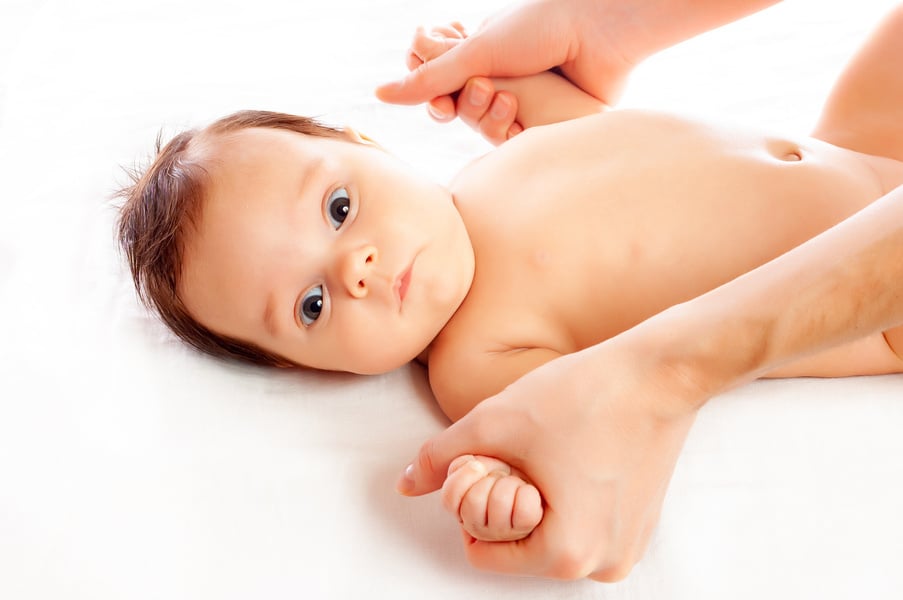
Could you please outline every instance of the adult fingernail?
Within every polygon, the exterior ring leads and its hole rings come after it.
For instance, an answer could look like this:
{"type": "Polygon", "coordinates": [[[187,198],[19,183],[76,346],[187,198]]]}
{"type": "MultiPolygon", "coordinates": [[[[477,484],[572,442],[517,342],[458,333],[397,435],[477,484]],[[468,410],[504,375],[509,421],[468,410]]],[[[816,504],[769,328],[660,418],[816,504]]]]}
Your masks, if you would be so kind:
{"type": "Polygon", "coordinates": [[[512,106],[509,100],[503,96],[498,96],[491,106],[491,116],[496,119],[503,119],[508,115],[512,107],[512,106]]]}
{"type": "Polygon", "coordinates": [[[438,120],[444,120],[448,118],[448,115],[432,104],[428,104],[428,111],[432,117],[438,120]]]}
{"type": "Polygon", "coordinates": [[[409,464],[405,469],[402,475],[396,483],[396,491],[401,494],[406,495],[413,491],[415,486],[414,475],[414,469],[413,464],[409,464]]]}
{"type": "Polygon", "coordinates": [[[469,96],[470,103],[477,106],[480,106],[486,103],[489,98],[490,91],[485,84],[478,82],[473,82],[469,96]]]}

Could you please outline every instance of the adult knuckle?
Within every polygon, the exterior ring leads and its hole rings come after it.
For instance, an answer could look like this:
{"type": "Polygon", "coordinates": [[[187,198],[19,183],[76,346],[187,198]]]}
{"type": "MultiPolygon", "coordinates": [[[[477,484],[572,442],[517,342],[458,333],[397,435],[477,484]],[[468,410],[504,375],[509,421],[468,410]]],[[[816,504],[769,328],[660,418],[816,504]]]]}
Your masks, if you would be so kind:
{"type": "Polygon", "coordinates": [[[423,443],[418,454],[418,465],[424,472],[433,472],[436,465],[436,457],[437,448],[435,440],[431,439],[423,443]]]}
{"type": "Polygon", "coordinates": [[[482,418],[476,418],[470,422],[471,430],[471,436],[478,444],[482,445],[495,438],[498,432],[498,426],[492,419],[482,418]]]}
{"type": "Polygon", "coordinates": [[[634,565],[631,560],[620,560],[596,570],[590,576],[591,578],[598,581],[608,583],[612,583],[624,580],[630,573],[634,565]]]}
{"type": "Polygon", "coordinates": [[[551,577],[559,579],[572,580],[584,578],[593,572],[592,566],[587,554],[580,549],[573,547],[567,547],[558,551],[556,556],[551,563],[549,573],[551,577]]]}

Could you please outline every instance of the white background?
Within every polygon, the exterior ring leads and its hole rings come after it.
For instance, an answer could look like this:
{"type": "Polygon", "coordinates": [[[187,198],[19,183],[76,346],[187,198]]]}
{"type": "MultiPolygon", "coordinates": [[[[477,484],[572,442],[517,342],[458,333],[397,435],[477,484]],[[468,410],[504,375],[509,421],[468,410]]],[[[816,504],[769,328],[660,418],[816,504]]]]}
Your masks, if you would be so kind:
{"type": "MultiPolygon", "coordinates": [[[[903,596],[903,524],[898,511],[903,502],[903,379],[899,376],[850,380],[758,382],[716,400],[702,411],[678,466],[658,533],[646,558],[626,581],[613,585],[509,578],[473,572],[463,559],[455,523],[440,510],[435,497],[405,500],[392,492],[394,479],[425,438],[445,426],[420,369],[410,366],[380,377],[282,372],[226,364],[200,356],[176,341],[138,305],[114,244],[111,191],[126,181],[121,168],[144,162],[161,127],[166,136],[241,108],[262,108],[322,116],[327,122],[353,124],[440,182],[490,147],[461,125],[434,125],[420,108],[381,106],[371,88],[403,72],[402,55],[415,26],[459,19],[472,28],[502,3],[497,0],[416,1],[198,0],[126,1],[0,0],[0,562],[0,598],[424,598],[894,598],[903,596]]],[[[890,3],[885,1],[827,2],[799,0],[779,6],[655,57],[637,71],[621,105],[654,107],[793,132],[807,132],[844,60],[890,3]]]]}

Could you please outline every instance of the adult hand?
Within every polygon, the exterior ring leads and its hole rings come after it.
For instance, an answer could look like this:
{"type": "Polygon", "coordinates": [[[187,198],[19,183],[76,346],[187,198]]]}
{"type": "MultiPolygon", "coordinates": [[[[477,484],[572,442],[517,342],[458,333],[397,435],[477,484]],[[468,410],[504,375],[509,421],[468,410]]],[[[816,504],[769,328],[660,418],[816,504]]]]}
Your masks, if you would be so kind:
{"type": "Polygon", "coordinates": [[[546,506],[542,522],[526,539],[515,542],[484,542],[465,539],[465,551],[470,562],[478,568],[501,572],[570,579],[589,577],[602,581],[622,580],[643,554],[655,526],[676,460],[695,416],[698,397],[703,394],[688,376],[656,359],[656,351],[629,332],[587,350],[561,357],[531,372],[499,394],[482,402],[461,420],[425,444],[398,484],[400,492],[417,496],[441,487],[450,462],[457,456],[472,453],[496,457],[525,472],[541,492],[546,506]]]}
{"type": "MultiPolygon", "coordinates": [[[[474,76],[512,77],[535,74],[557,66],[563,75],[585,91],[609,105],[618,97],[628,74],[635,64],[632,43],[640,38],[630,39],[626,11],[618,6],[624,2],[597,0],[531,0],[491,17],[474,34],[446,44],[434,58],[412,63],[409,56],[408,66],[413,69],[405,78],[379,87],[376,94],[384,101],[401,104],[415,104],[442,97],[459,90],[474,76]]],[[[449,120],[454,114],[439,116],[439,120],[449,120]]],[[[440,105],[453,108],[453,104],[439,101],[440,105]]]]}
{"type": "MultiPolygon", "coordinates": [[[[434,118],[443,122],[456,117],[456,106],[448,95],[462,89],[467,81],[475,77],[512,77],[530,75],[554,68],[578,87],[610,107],[616,103],[631,70],[642,60],[660,50],[773,4],[779,0],[744,0],[740,1],[706,0],[659,2],[644,0],[527,0],[490,18],[470,37],[462,36],[434,47],[440,51],[433,59],[408,62],[411,71],[403,79],[377,87],[376,94],[382,101],[400,104],[416,104],[432,100],[434,118]]],[[[464,89],[465,98],[472,91],[464,89]]]]}
{"type": "MultiPolygon", "coordinates": [[[[432,99],[428,105],[428,112],[433,119],[443,123],[452,120],[457,116],[469,126],[478,131],[490,142],[497,145],[523,131],[523,126],[515,121],[518,111],[518,98],[513,94],[504,90],[496,91],[492,80],[485,77],[471,77],[456,94],[457,98],[447,95],[432,99]]],[[[412,71],[446,53],[467,38],[467,33],[461,23],[453,22],[448,25],[434,27],[428,30],[422,27],[417,27],[406,57],[407,68],[412,71]]]]}

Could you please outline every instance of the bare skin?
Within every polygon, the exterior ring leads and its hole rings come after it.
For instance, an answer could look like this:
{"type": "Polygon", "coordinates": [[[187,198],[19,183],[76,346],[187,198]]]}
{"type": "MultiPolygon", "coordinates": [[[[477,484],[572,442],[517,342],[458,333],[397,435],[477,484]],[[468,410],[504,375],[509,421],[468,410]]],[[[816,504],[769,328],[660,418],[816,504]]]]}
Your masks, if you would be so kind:
{"type": "Polygon", "coordinates": [[[488,18],[472,36],[465,38],[463,28],[458,23],[430,30],[433,38],[424,55],[420,47],[412,48],[407,60],[410,73],[403,79],[380,86],[376,92],[383,101],[411,105],[429,100],[430,114],[440,122],[459,116],[496,145],[524,128],[514,120],[518,96],[473,95],[464,85],[476,76],[509,77],[531,75],[555,67],[579,88],[609,106],[616,102],[632,68],[647,57],[662,49],[773,4],[776,0],[541,0],[526,0],[488,18]],[[449,94],[463,90],[456,103],[449,94]]]}
{"type": "MultiPolygon", "coordinates": [[[[531,130],[465,169],[450,186],[477,251],[476,276],[467,299],[433,344],[429,362],[430,382],[444,411],[455,421],[472,409],[474,401],[494,395],[525,373],[554,358],[579,351],[622,332],[663,309],[695,297],[774,258],[846,218],[903,183],[903,143],[880,127],[866,135],[851,133],[847,125],[854,111],[849,97],[867,85],[887,85],[886,53],[903,56],[903,47],[886,33],[845,73],[813,138],[801,139],[720,130],[668,116],[627,111],[598,114],[607,107],[551,73],[523,79],[468,82],[518,97],[520,110],[513,123],[543,124],[586,115],[577,121],[531,130]],[[827,144],[822,140],[847,140],[846,148],[827,144]],[[486,374],[461,381],[460,372],[486,374]]],[[[526,524],[541,520],[536,494],[516,502],[511,483],[488,485],[512,479],[508,470],[480,456],[453,462],[443,489],[443,504],[461,520],[466,533],[480,540],[519,539],[526,524]]],[[[797,361],[764,374],[776,377],[812,376],[831,377],[900,372],[903,329],[896,328],[797,361]]],[[[891,99],[869,111],[868,123],[894,122],[900,112],[891,99]]],[[[417,53],[428,60],[438,30],[434,31],[417,53]]],[[[499,96],[486,105],[489,112],[499,96]]]]}
{"type": "MultiPolygon", "coordinates": [[[[850,125],[849,107],[858,105],[853,92],[879,74],[873,65],[899,59],[898,28],[879,37],[834,92],[815,137],[802,139],[715,128],[672,116],[628,110],[601,112],[606,106],[559,78],[549,93],[548,74],[516,80],[493,80],[494,89],[506,89],[518,99],[517,121],[527,130],[464,169],[449,187],[456,211],[448,209],[448,195],[389,166],[373,169],[372,153],[343,143],[306,140],[259,130],[209,142],[214,186],[186,252],[180,295],[197,319],[214,330],[246,339],[303,364],[315,359],[319,368],[376,372],[393,368],[418,354],[429,363],[430,383],[443,410],[455,421],[483,400],[551,360],[590,349],[669,307],[694,298],[782,254],[836,224],[903,184],[903,135],[889,136],[875,146],[875,130],[850,125]],[[387,353],[396,339],[383,333],[367,337],[348,315],[387,324],[376,301],[400,324],[416,313],[417,328],[405,329],[404,349],[387,353]],[[417,221],[387,237],[383,232],[403,221],[414,207],[455,247],[472,248],[472,254],[432,250],[417,221]],[[320,284],[331,290],[321,323],[299,323],[296,300],[320,284]],[[322,218],[332,196],[348,185],[353,206],[347,225],[322,218]],[[324,166],[309,178],[283,177],[311,156],[324,166]],[[368,207],[375,197],[398,218],[382,225],[368,207]],[[309,213],[323,220],[310,235],[298,236],[290,218],[306,228],[309,213]],[[431,297],[422,281],[441,272],[443,294],[431,297]],[[250,191],[240,187],[265,168],[271,169],[250,191]],[[304,246],[316,235],[326,235],[322,252],[304,246]],[[568,107],[559,114],[532,112],[530,106],[568,107]],[[417,203],[423,194],[434,196],[440,212],[417,203]],[[422,245],[432,266],[410,262],[422,245]],[[249,191],[268,200],[256,206],[245,201],[249,191]],[[300,193],[304,209],[295,216],[296,204],[285,200],[300,193]],[[340,341],[327,333],[343,321],[340,341]],[[278,307],[276,321],[267,316],[270,305],[278,307]],[[457,214],[467,232],[453,224],[457,214]]],[[[461,458],[450,467],[442,501],[460,519],[467,535],[485,541],[511,540],[525,537],[547,512],[535,488],[504,463],[478,456],[461,458]]],[[[896,327],[783,367],[773,375],[845,376],[903,371],[901,329],[896,327]]],[[[648,539],[673,461],[693,418],[690,414],[661,437],[667,458],[650,481],[657,499],[636,538],[648,539]]],[[[874,119],[889,125],[903,122],[899,101],[867,106],[874,119]]],[[[882,87],[903,99],[903,74],[882,87]]],[[[482,542],[468,546],[472,557],[483,550],[482,542]]]]}

